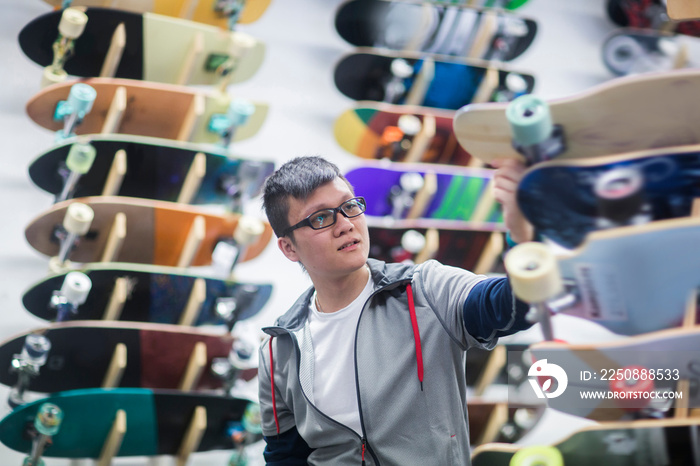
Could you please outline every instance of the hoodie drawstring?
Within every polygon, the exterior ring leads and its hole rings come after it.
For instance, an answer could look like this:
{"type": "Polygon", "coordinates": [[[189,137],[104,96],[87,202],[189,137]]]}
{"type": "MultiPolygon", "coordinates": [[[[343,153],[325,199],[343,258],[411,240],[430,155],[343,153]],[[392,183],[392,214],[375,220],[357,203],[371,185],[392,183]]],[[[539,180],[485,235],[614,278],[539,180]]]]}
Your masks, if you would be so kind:
{"type": "Polygon", "coordinates": [[[272,342],[273,336],[271,336],[269,343],[270,365],[271,386],[272,402],[273,413],[277,431],[277,435],[279,435],[280,431],[278,416],[276,406],[275,394],[274,373],[274,366],[273,351],[272,342]]]}
{"type": "Polygon", "coordinates": [[[407,288],[408,302],[411,321],[414,337],[416,351],[417,369],[417,373],[421,388],[423,392],[423,376],[424,372],[422,352],[421,343],[413,295],[411,284],[407,284],[407,288]]]}

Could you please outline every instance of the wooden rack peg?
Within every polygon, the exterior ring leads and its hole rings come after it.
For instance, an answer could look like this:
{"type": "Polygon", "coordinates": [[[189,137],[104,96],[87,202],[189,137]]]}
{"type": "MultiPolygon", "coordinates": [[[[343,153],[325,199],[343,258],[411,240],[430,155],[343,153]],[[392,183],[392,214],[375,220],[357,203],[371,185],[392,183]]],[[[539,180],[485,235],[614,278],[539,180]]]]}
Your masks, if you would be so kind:
{"type": "Polygon", "coordinates": [[[473,41],[467,56],[469,57],[481,59],[487,51],[498,28],[498,20],[497,13],[494,11],[489,9],[483,13],[479,26],[477,34],[473,41]]]}
{"type": "Polygon", "coordinates": [[[203,371],[207,361],[207,351],[206,344],[200,341],[196,343],[191,354],[188,364],[182,379],[178,387],[179,390],[186,391],[190,391],[194,389],[203,371]]]}
{"type": "Polygon", "coordinates": [[[494,407],[492,412],[488,419],[488,420],[481,436],[477,441],[477,445],[494,442],[502,426],[508,422],[508,407],[507,403],[497,403],[494,407]]]}
{"type": "Polygon", "coordinates": [[[206,104],[206,100],[203,94],[196,93],[186,113],[176,139],[179,141],[189,141],[197,124],[204,115],[206,104]]]}
{"type": "Polygon", "coordinates": [[[112,134],[117,132],[121,123],[123,115],[127,106],[127,99],[126,88],[120,85],[116,90],[111,103],[101,130],[101,134],[112,134]]]}
{"type": "Polygon", "coordinates": [[[476,274],[486,274],[492,271],[498,258],[503,251],[503,243],[504,241],[502,232],[492,232],[485,246],[480,255],[476,265],[472,271],[476,274]]]}
{"type": "Polygon", "coordinates": [[[499,72],[496,68],[489,66],[486,71],[483,78],[472,99],[471,103],[478,103],[489,102],[493,93],[499,84],[499,72]]]}
{"type": "Polygon", "coordinates": [[[126,150],[120,149],[115,153],[102,193],[103,196],[112,196],[117,195],[120,189],[127,170],[127,163],[126,150]]]}
{"type": "Polygon", "coordinates": [[[197,450],[203,434],[207,427],[207,419],[206,408],[202,406],[199,406],[195,408],[192,418],[177,454],[176,461],[176,466],[184,466],[187,462],[189,455],[193,452],[197,450]]]}
{"type": "Polygon", "coordinates": [[[102,319],[105,320],[114,321],[119,320],[123,308],[128,296],[129,279],[125,277],[120,277],[115,280],[115,284],[112,291],[109,301],[102,319]]]}
{"type": "Polygon", "coordinates": [[[122,443],[123,438],[126,432],[126,415],[125,411],[121,409],[117,411],[113,425],[104,444],[99,458],[96,463],[96,466],[107,466],[111,464],[113,457],[117,454],[122,443]]]}
{"type": "Polygon", "coordinates": [[[666,2],[667,12],[670,18],[677,21],[691,20],[700,19],[700,2],[697,0],[667,0],[666,2]]]}
{"type": "Polygon", "coordinates": [[[424,115],[421,129],[413,139],[411,146],[405,157],[404,162],[408,163],[419,162],[423,157],[436,133],[436,118],[432,115],[424,115]]]}
{"type": "Polygon", "coordinates": [[[187,85],[189,82],[198,62],[204,51],[204,38],[203,33],[199,32],[194,35],[187,53],[183,61],[176,83],[180,85],[187,85]]]}
{"type": "Polygon", "coordinates": [[[423,61],[421,69],[413,83],[409,92],[405,100],[405,105],[421,105],[424,99],[428,89],[434,77],[435,67],[434,59],[427,57],[423,61]]]}
{"type": "Polygon", "coordinates": [[[202,215],[197,215],[192,223],[192,224],[176,267],[188,267],[192,262],[196,253],[198,250],[206,234],[206,224],[205,219],[202,215]]]}
{"type": "Polygon", "coordinates": [[[183,4],[178,17],[185,19],[191,20],[194,14],[194,12],[200,0],[186,0],[183,4]]]}
{"type": "Polygon", "coordinates": [[[102,77],[114,77],[117,69],[121,60],[126,43],[126,31],[124,23],[120,23],[115,29],[111,39],[110,45],[101,69],[99,76],[102,77]]]}
{"type": "Polygon", "coordinates": [[[416,194],[413,205],[407,215],[406,219],[416,219],[422,216],[435,195],[437,191],[437,174],[429,172],[424,175],[424,182],[423,186],[416,194]]]}
{"type": "Polygon", "coordinates": [[[502,345],[496,346],[488,357],[486,364],[475,384],[474,394],[478,397],[483,395],[487,387],[491,385],[507,362],[507,354],[506,347],[502,345]]]}
{"type": "Polygon", "coordinates": [[[185,308],[177,325],[182,325],[191,326],[196,320],[206,299],[206,282],[204,278],[198,278],[194,281],[190,295],[185,308]]]}
{"type": "Polygon", "coordinates": [[[494,179],[491,178],[484,189],[483,189],[478,202],[471,216],[471,221],[481,223],[486,222],[497,203],[495,198],[494,179]]]}
{"type": "Polygon", "coordinates": [[[414,261],[417,265],[434,257],[437,252],[439,248],[439,234],[438,230],[434,228],[431,228],[426,231],[425,236],[425,240],[426,240],[424,248],[418,253],[414,259],[414,261]]]}
{"type": "Polygon", "coordinates": [[[99,262],[113,262],[120,251],[126,236],[126,230],[127,226],[126,221],[126,216],[123,212],[119,212],[115,216],[102,256],[99,262]]]}
{"type": "Polygon", "coordinates": [[[178,203],[190,204],[192,200],[197,192],[206,173],[206,155],[200,151],[195,156],[190,166],[177,199],[178,203]]]}
{"type": "Polygon", "coordinates": [[[122,376],[127,364],[127,350],[126,345],[122,343],[118,343],[115,347],[112,357],[102,384],[102,388],[114,388],[118,386],[121,380],[122,376]]]}

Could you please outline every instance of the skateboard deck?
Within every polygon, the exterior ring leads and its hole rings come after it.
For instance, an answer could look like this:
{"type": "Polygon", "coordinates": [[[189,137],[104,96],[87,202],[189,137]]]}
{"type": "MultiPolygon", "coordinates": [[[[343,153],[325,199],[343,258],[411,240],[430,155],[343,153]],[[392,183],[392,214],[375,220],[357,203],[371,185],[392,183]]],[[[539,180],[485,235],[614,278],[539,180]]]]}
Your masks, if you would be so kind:
{"type": "Polygon", "coordinates": [[[365,197],[367,204],[366,216],[388,217],[392,219],[415,218],[459,222],[460,227],[467,229],[503,229],[502,211],[499,204],[494,198],[491,191],[492,170],[462,167],[444,167],[437,165],[394,163],[368,163],[345,173],[345,177],[354,188],[357,195],[365,197]]]}
{"type": "MultiPolygon", "coordinates": [[[[216,27],[177,18],[150,13],[139,13],[103,8],[86,8],[85,12],[88,18],[84,31],[75,41],[74,55],[66,61],[64,68],[69,75],[81,77],[100,77],[103,64],[109,50],[113,32],[122,23],[126,30],[126,40],[121,59],[113,77],[174,84],[180,83],[182,69],[196,36],[200,33],[203,45],[201,52],[189,66],[191,70],[187,84],[200,85],[217,83],[221,78],[216,72],[219,64],[231,57],[238,32],[228,32],[216,27]]],[[[25,55],[43,68],[52,64],[54,53],[51,47],[58,34],[58,27],[63,11],[57,10],[37,17],[25,26],[19,34],[19,44],[25,55]]],[[[262,64],[266,49],[262,42],[256,40],[254,46],[240,58],[230,77],[231,83],[242,82],[252,78],[262,64]]]]}
{"type": "Polygon", "coordinates": [[[469,154],[458,144],[452,128],[453,113],[427,109],[422,107],[408,107],[372,102],[358,102],[358,106],[347,110],[340,115],[334,124],[334,134],[337,141],[345,150],[359,157],[370,159],[381,159],[386,158],[392,161],[434,163],[457,165],[466,165],[470,159],[469,154]],[[399,120],[407,115],[420,120],[421,126],[417,134],[408,134],[400,129],[399,120]]]}
{"type": "MultiPolygon", "coordinates": [[[[557,158],[583,158],[679,145],[700,144],[700,129],[693,123],[700,115],[700,71],[688,69],[662,73],[652,73],[615,79],[576,95],[548,101],[553,123],[562,125],[567,148],[557,158]]],[[[512,132],[506,116],[507,103],[486,103],[466,106],[455,113],[454,128],[458,141],[467,152],[487,163],[498,158],[525,158],[512,147],[512,132]]]]}
{"type": "MultiPolygon", "coordinates": [[[[226,204],[237,198],[249,199],[259,194],[264,180],[274,171],[274,163],[231,157],[224,148],[204,147],[195,144],[175,143],[171,140],[124,135],[90,135],[88,142],[95,148],[96,156],[89,170],[81,176],[71,197],[99,196],[103,193],[118,151],[123,150],[126,154],[126,170],[119,189],[113,195],[152,199],[174,202],[178,201],[190,168],[199,152],[206,157],[206,170],[198,188],[188,204],[226,204]]],[[[74,143],[84,142],[84,138],[66,140],[38,156],[29,167],[30,178],[39,188],[56,195],[62,192],[68,174],[66,159],[74,143]]]]}
{"type": "MultiPolygon", "coordinates": [[[[222,382],[209,371],[214,358],[228,358],[235,338],[229,333],[210,333],[184,326],[119,322],[76,321],[57,323],[12,337],[0,344],[0,366],[6,369],[0,371],[0,383],[12,387],[17,381],[17,373],[9,370],[13,358],[22,351],[26,336],[31,333],[43,335],[50,340],[51,346],[46,363],[29,383],[28,389],[35,392],[50,393],[76,389],[101,387],[106,377],[117,344],[122,343],[126,348],[126,366],[118,386],[123,387],[177,389],[185,374],[191,356],[197,343],[202,342],[206,348],[205,370],[193,388],[197,390],[222,388],[222,382]]],[[[248,369],[244,376],[248,380],[257,375],[257,369],[248,369]]]]}
{"type": "Polygon", "coordinates": [[[468,3],[469,5],[484,8],[500,8],[510,10],[514,10],[526,4],[530,0],[469,0],[465,1],[461,0],[436,0],[431,3],[442,4],[457,4],[468,3]]]}
{"type": "MultiPolygon", "coordinates": [[[[79,199],[94,210],[94,218],[89,231],[67,258],[74,262],[98,262],[102,256],[116,215],[121,212],[126,216],[126,235],[121,248],[114,260],[119,262],[143,263],[157,265],[176,266],[191,227],[197,216],[204,217],[206,231],[205,236],[193,258],[191,266],[210,265],[212,251],[218,241],[232,237],[241,214],[216,214],[179,204],[131,198],[100,196],[79,199]]],[[[30,222],[25,231],[25,235],[30,245],[43,254],[55,257],[59,251],[59,243],[56,239],[55,229],[62,224],[67,208],[73,201],[68,200],[56,204],[30,222]]],[[[250,260],[259,255],[269,242],[272,234],[271,226],[265,222],[264,232],[255,243],[248,247],[241,260],[250,260]]]]}
{"type": "Polygon", "coordinates": [[[433,3],[411,3],[400,1],[351,0],[342,4],[336,12],[335,27],[341,37],[353,46],[386,48],[392,50],[404,50],[442,55],[506,61],[513,60],[526,51],[536,37],[537,25],[535,21],[502,11],[462,5],[444,5],[433,3]]]}
{"type": "Polygon", "coordinates": [[[562,312],[595,321],[613,332],[623,335],[635,335],[675,327],[681,324],[689,297],[700,284],[696,269],[700,259],[700,250],[694,246],[700,233],[700,218],[694,217],[659,221],[640,226],[632,226],[596,231],[588,235],[583,244],[576,249],[557,257],[559,271],[563,280],[572,284],[581,298],[575,306],[562,312]]]}
{"type": "Polygon", "coordinates": [[[479,400],[469,400],[468,405],[468,417],[470,444],[473,447],[488,442],[498,442],[513,443],[518,441],[532,429],[542,417],[546,404],[504,403],[490,402],[479,400]],[[496,422],[495,426],[489,422],[496,422]]]}
{"type": "Polygon", "coordinates": [[[32,442],[26,434],[26,425],[33,422],[40,405],[47,402],[57,405],[63,412],[64,417],[60,430],[52,439],[52,444],[43,454],[47,457],[83,458],[98,458],[114,422],[117,411],[121,409],[126,412],[126,432],[116,456],[176,455],[197,406],[206,407],[206,428],[196,451],[203,451],[232,449],[234,445],[226,431],[229,424],[241,420],[249,401],[240,399],[203,394],[194,394],[175,391],[128,388],[123,389],[91,389],[62,392],[17,408],[0,421],[0,441],[10,448],[22,452],[29,452],[32,442]]]}
{"type": "Polygon", "coordinates": [[[676,148],[637,152],[591,159],[555,160],[534,165],[524,175],[518,187],[517,199],[521,210],[539,233],[568,248],[578,246],[591,231],[634,221],[635,215],[643,214],[647,221],[690,216],[693,199],[700,196],[698,178],[700,171],[700,146],[686,146],[676,148]],[[627,214],[627,218],[606,220],[608,212],[612,216],[627,214]]]}
{"type": "MultiPolygon", "coordinates": [[[[75,81],[55,84],[41,90],[30,99],[26,107],[27,114],[36,124],[53,131],[62,130],[63,123],[54,119],[54,113],[58,103],[65,100],[68,96],[72,85],[78,82],[86,83],[95,89],[97,93],[92,109],[85,117],[76,130],[77,134],[103,133],[109,110],[118,88],[123,87],[126,91],[127,104],[120,123],[113,129],[106,132],[137,135],[202,143],[217,143],[221,136],[207,129],[211,118],[214,114],[226,114],[232,99],[231,96],[205,92],[182,86],[112,78],[91,78],[75,81]],[[204,108],[201,117],[192,119],[188,117],[197,106],[197,98],[204,99],[204,108]],[[173,115],[181,116],[173,119],[173,115]]],[[[255,103],[255,111],[246,124],[236,130],[233,141],[241,140],[252,137],[258,132],[266,117],[268,109],[267,103],[255,103]]]]}
{"type": "MultiPolygon", "coordinates": [[[[186,273],[182,269],[131,264],[93,263],[80,270],[90,278],[92,286],[85,302],[78,309],[78,314],[69,316],[69,320],[98,320],[103,319],[118,278],[126,278],[128,282],[128,295],[118,320],[124,321],[175,324],[179,322],[196,280],[198,276],[186,273]]],[[[205,281],[206,297],[192,325],[225,325],[231,327],[238,321],[247,319],[255,315],[265,306],[272,292],[272,285],[244,283],[202,277],[205,281]],[[231,322],[223,318],[217,311],[217,301],[228,298],[235,299],[235,320],[231,322]]],[[[42,319],[51,321],[56,319],[56,310],[49,306],[54,290],[60,290],[67,273],[50,275],[34,284],[24,292],[22,300],[24,307],[32,314],[42,319]]]]}
{"type": "MultiPolygon", "coordinates": [[[[72,0],[72,6],[102,7],[107,3],[113,8],[141,13],[150,12],[162,15],[177,17],[224,28],[229,28],[228,18],[215,11],[211,2],[199,0],[193,10],[189,6],[189,2],[182,0],[143,0],[139,1],[123,0],[112,0],[108,2],[101,0],[72,0]]],[[[238,20],[239,24],[247,24],[257,21],[267,9],[272,0],[246,0],[245,6],[238,20]]],[[[60,8],[64,0],[43,0],[56,8],[60,8]]]]}
{"type": "Polygon", "coordinates": [[[409,104],[449,110],[456,110],[470,103],[476,97],[485,101],[498,100],[511,100],[519,95],[532,92],[536,79],[531,75],[493,67],[486,61],[451,58],[442,58],[434,60],[434,70],[432,78],[427,81],[425,92],[414,102],[410,98],[411,90],[423,87],[423,75],[421,70],[426,62],[422,54],[405,52],[392,52],[380,53],[370,48],[358,48],[353,53],[343,56],[336,65],[334,75],[335,85],[341,93],[354,100],[386,101],[389,96],[387,85],[393,80],[392,64],[397,57],[403,59],[412,70],[410,76],[398,79],[403,91],[388,99],[388,103],[409,104]],[[517,81],[517,86],[512,85],[517,81]]]}
{"type": "MultiPolygon", "coordinates": [[[[667,419],[665,420],[638,420],[630,422],[614,422],[589,426],[577,431],[554,445],[563,457],[563,463],[569,466],[587,466],[593,464],[603,464],[611,466],[651,466],[692,464],[691,452],[698,441],[697,419],[667,419]]],[[[508,444],[490,444],[477,447],[472,454],[472,465],[477,466],[509,466],[515,453],[524,447],[508,444]]],[[[541,458],[533,453],[533,458],[541,458]]],[[[530,464],[525,462],[518,464],[530,464]]]]}
{"type": "MultiPolygon", "coordinates": [[[[561,395],[547,398],[549,407],[566,413],[599,421],[619,420],[630,417],[629,409],[624,409],[619,400],[607,398],[582,400],[582,392],[601,391],[612,391],[611,379],[618,369],[622,369],[618,377],[623,377],[625,368],[636,367],[654,371],[653,390],[677,390],[677,385],[680,380],[688,380],[695,388],[700,380],[700,329],[696,327],[665,330],[632,337],[618,341],[590,344],[565,344],[549,342],[538,343],[530,347],[534,360],[546,359],[548,364],[556,364],[565,370],[568,378],[568,385],[561,395]],[[581,375],[587,370],[590,377],[581,375]]],[[[692,389],[683,394],[683,401],[690,408],[700,407],[700,394],[697,389],[692,389]]],[[[643,401],[640,397],[639,401],[629,400],[629,408],[643,405],[643,401]]]]}

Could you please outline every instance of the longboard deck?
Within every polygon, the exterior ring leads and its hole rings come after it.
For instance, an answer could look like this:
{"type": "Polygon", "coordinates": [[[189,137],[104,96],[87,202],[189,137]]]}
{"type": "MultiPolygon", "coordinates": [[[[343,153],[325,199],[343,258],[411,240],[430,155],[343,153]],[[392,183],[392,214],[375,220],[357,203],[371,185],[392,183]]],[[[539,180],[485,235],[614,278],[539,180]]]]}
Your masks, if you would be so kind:
{"type": "MultiPolygon", "coordinates": [[[[74,54],[66,62],[64,68],[69,75],[81,77],[93,77],[100,76],[103,63],[109,49],[113,31],[122,23],[126,30],[126,43],[114,77],[172,84],[178,83],[182,68],[196,35],[201,33],[203,52],[194,60],[188,84],[195,85],[215,84],[219,79],[216,73],[216,67],[208,65],[210,60],[230,56],[236,32],[223,31],[219,28],[177,18],[150,13],[139,13],[103,8],[85,8],[88,20],[82,35],[75,41],[74,54]]],[[[51,65],[53,58],[52,44],[56,39],[62,11],[58,10],[39,16],[25,26],[19,34],[19,44],[25,55],[37,64],[45,67],[51,65]]],[[[242,82],[252,78],[263,63],[266,48],[262,42],[256,40],[253,48],[241,58],[231,76],[231,83],[242,82]]]]}
{"type": "MultiPolygon", "coordinates": [[[[77,82],[83,82],[96,89],[97,95],[91,111],[76,129],[76,135],[102,133],[108,111],[118,88],[123,86],[126,90],[127,106],[120,124],[115,132],[119,133],[177,140],[182,138],[181,131],[186,116],[191,109],[197,95],[201,94],[205,100],[205,108],[202,116],[195,124],[190,135],[185,135],[184,140],[200,143],[218,143],[220,136],[207,130],[209,119],[214,114],[226,114],[232,97],[212,94],[182,86],[114,78],[91,78],[55,84],[41,90],[28,101],[26,108],[28,116],[37,124],[49,130],[56,131],[63,128],[63,123],[54,120],[53,116],[58,102],[67,99],[71,86],[77,82]]],[[[252,137],[257,133],[265,120],[268,110],[267,104],[255,102],[255,111],[246,124],[237,129],[233,140],[238,141],[252,137]]]]}
{"type": "Polygon", "coordinates": [[[26,423],[32,423],[40,406],[46,402],[54,403],[62,409],[64,416],[60,430],[53,438],[53,444],[45,452],[45,457],[86,458],[98,458],[119,409],[126,410],[126,431],[120,448],[116,456],[138,456],[173,455],[177,453],[196,407],[201,406],[206,408],[206,429],[196,451],[232,449],[234,444],[225,430],[229,422],[241,420],[249,401],[212,395],[183,393],[175,391],[154,391],[146,389],[88,389],[63,392],[19,407],[0,421],[0,441],[10,448],[22,452],[29,453],[32,442],[25,433],[26,423]]]}
{"type": "MultiPolygon", "coordinates": [[[[90,278],[92,285],[91,290],[84,304],[79,307],[78,314],[69,316],[69,320],[99,320],[103,318],[118,278],[126,278],[128,282],[128,295],[119,318],[120,321],[147,322],[166,324],[178,324],[198,276],[184,272],[180,269],[131,264],[93,263],[80,270],[90,278]]],[[[272,285],[234,282],[205,277],[200,277],[205,280],[206,290],[206,297],[196,318],[192,325],[229,325],[216,310],[217,298],[238,297],[235,313],[237,321],[244,320],[257,314],[267,303],[272,291],[272,285]]],[[[24,307],[32,314],[42,319],[51,321],[56,319],[56,311],[48,306],[53,292],[60,289],[67,273],[59,273],[45,278],[31,286],[24,292],[22,300],[24,307]]]]}
{"type": "MultiPolygon", "coordinates": [[[[238,222],[240,214],[214,214],[192,207],[179,204],[130,198],[99,196],[79,199],[94,210],[94,219],[88,233],[70,255],[69,259],[75,262],[96,262],[100,260],[116,215],[121,212],[126,215],[127,233],[120,251],[115,258],[115,262],[128,262],[170,266],[176,266],[195,216],[204,216],[206,231],[205,236],[190,265],[210,265],[213,248],[219,240],[232,237],[238,222]]],[[[34,219],[26,228],[25,235],[30,245],[42,254],[56,256],[59,250],[59,244],[53,234],[55,228],[62,223],[67,209],[73,200],[58,203],[34,219]]],[[[269,242],[272,234],[271,226],[265,221],[265,229],[258,241],[248,247],[241,260],[249,260],[259,255],[269,242]]]]}
{"type": "MultiPolygon", "coordinates": [[[[372,49],[358,48],[352,53],[341,58],[335,66],[334,77],[335,84],[339,91],[351,99],[358,100],[383,101],[385,97],[385,85],[392,78],[391,63],[396,58],[404,58],[414,70],[414,75],[403,80],[406,89],[410,89],[424,63],[423,57],[419,54],[412,54],[407,52],[395,53],[378,53],[372,49]]],[[[456,110],[470,103],[475,96],[486,74],[488,63],[483,61],[451,58],[453,59],[435,60],[434,78],[430,81],[425,97],[417,104],[421,106],[449,110],[456,110]]],[[[505,86],[508,76],[512,74],[521,78],[525,84],[524,94],[532,92],[536,79],[531,75],[502,69],[498,69],[497,87],[505,86]]],[[[399,98],[398,104],[405,103],[405,95],[399,98]]]]}
{"type": "MultiPolygon", "coordinates": [[[[170,140],[121,135],[89,135],[89,142],[95,149],[97,154],[89,171],[80,178],[73,197],[97,196],[102,194],[116,154],[120,150],[126,151],[126,173],[123,177],[120,190],[114,195],[176,202],[196,154],[203,153],[206,158],[206,172],[198,190],[192,199],[191,204],[225,204],[231,201],[222,183],[227,179],[235,180],[241,166],[251,162],[259,165],[259,186],[274,169],[274,162],[256,161],[231,157],[222,149],[192,144],[174,143],[170,140]]],[[[72,138],[53,147],[36,158],[29,168],[29,176],[37,186],[51,194],[60,194],[65,180],[60,173],[72,145],[77,139],[72,138]]],[[[253,196],[259,194],[260,188],[249,194],[253,196]]]]}
{"type": "MultiPolygon", "coordinates": [[[[21,352],[26,336],[31,333],[40,333],[51,341],[51,347],[46,364],[41,368],[38,376],[32,377],[28,389],[35,392],[50,393],[78,389],[102,387],[117,344],[121,343],[126,346],[126,365],[119,387],[170,389],[177,389],[185,374],[190,357],[197,343],[202,342],[206,348],[206,358],[205,369],[194,388],[200,390],[221,388],[223,383],[208,370],[214,358],[227,358],[234,342],[233,336],[229,333],[213,333],[175,325],[116,322],[75,321],[54,324],[12,337],[0,344],[0,365],[8,369],[13,357],[21,352]]],[[[12,387],[17,381],[17,373],[5,370],[0,372],[0,383],[12,387]]]]}
{"type": "MultiPolygon", "coordinates": [[[[567,148],[558,158],[584,158],[681,145],[700,144],[700,128],[694,122],[700,118],[700,72],[696,70],[678,70],[671,72],[646,74],[615,79],[578,94],[548,101],[553,123],[563,125],[567,148]]],[[[487,163],[499,158],[525,159],[512,147],[512,133],[506,115],[507,103],[484,103],[468,105],[457,112],[454,121],[454,130],[459,142],[467,152],[487,163]]]]}

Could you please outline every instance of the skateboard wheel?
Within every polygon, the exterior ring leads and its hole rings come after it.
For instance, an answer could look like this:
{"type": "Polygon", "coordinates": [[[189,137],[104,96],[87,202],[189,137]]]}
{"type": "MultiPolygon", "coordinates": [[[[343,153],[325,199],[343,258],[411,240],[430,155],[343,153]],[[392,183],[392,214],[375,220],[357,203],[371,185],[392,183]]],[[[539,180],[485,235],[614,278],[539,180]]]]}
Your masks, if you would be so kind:
{"type": "Polygon", "coordinates": [[[593,190],[598,201],[599,216],[622,223],[628,220],[642,211],[644,206],[644,178],[640,170],[630,167],[618,167],[604,173],[596,179],[593,190]]]}
{"type": "Polygon", "coordinates": [[[541,303],[558,295],[563,292],[563,284],[558,269],[556,258],[545,244],[533,242],[527,242],[516,246],[508,252],[505,257],[504,264],[508,274],[513,291],[518,298],[528,303],[541,303]]]}
{"type": "Polygon", "coordinates": [[[420,120],[417,116],[410,114],[406,114],[399,117],[398,122],[398,128],[405,134],[409,136],[414,136],[422,129],[422,124],[420,120]]]}
{"type": "Polygon", "coordinates": [[[234,239],[238,245],[248,245],[254,243],[264,231],[264,225],[262,221],[253,217],[247,216],[240,216],[237,226],[234,232],[234,239]]]}
{"type": "Polygon", "coordinates": [[[96,95],[96,90],[92,87],[84,83],[78,83],[72,86],[67,101],[72,112],[83,115],[88,113],[92,108],[96,95]]]}
{"type": "Polygon", "coordinates": [[[391,63],[391,72],[393,76],[403,79],[408,78],[413,75],[413,68],[405,59],[399,58],[395,58],[391,63]]]}
{"type": "Polygon", "coordinates": [[[506,110],[506,116],[509,121],[514,141],[525,146],[529,146],[540,143],[547,139],[551,134],[553,130],[553,125],[548,104],[543,100],[531,95],[524,95],[513,100],[508,106],[506,110]]]}
{"type": "Polygon", "coordinates": [[[627,75],[632,71],[639,59],[646,54],[644,48],[634,39],[628,36],[620,35],[615,35],[607,40],[603,46],[603,61],[607,68],[613,73],[617,75],[627,75]]]}
{"type": "Polygon", "coordinates": [[[424,235],[419,232],[415,230],[408,230],[402,235],[401,242],[401,246],[407,251],[412,254],[416,254],[423,250],[426,243],[426,239],[424,235]]]}
{"type": "Polygon", "coordinates": [[[87,173],[93,164],[96,154],[96,150],[91,144],[83,142],[79,142],[72,145],[67,157],[66,162],[67,168],[72,171],[81,174],[87,173]]]}
{"type": "Polygon", "coordinates": [[[87,14],[75,8],[68,8],[63,11],[58,28],[60,34],[66,38],[75,39],[79,37],[83,32],[88,20],[87,14]]]}
{"type": "Polygon", "coordinates": [[[532,446],[519,449],[512,458],[509,464],[511,466],[564,466],[564,460],[562,454],[556,447],[550,446],[532,446]]]}
{"type": "Polygon", "coordinates": [[[506,77],[506,88],[513,92],[515,95],[519,95],[527,91],[528,86],[527,82],[521,75],[514,73],[509,73],[506,77]]]}
{"type": "Polygon", "coordinates": [[[236,99],[231,102],[227,115],[232,125],[237,127],[244,125],[255,112],[255,105],[250,102],[250,101],[242,99],[236,99]]]}
{"type": "Polygon", "coordinates": [[[50,66],[44,68],[41,83],[41,88],[47,87],[54,84],[64,82],[67,78],[67,73],[63,70],[55,70],[50,66]]]}
{"type": "Polygon", "coordinates": [[[399,182],[401,189],[406,192],[413,193],[417,192],[422,188],[424,184],[424,180],[423,176],[419,173],[411,172],[413,173],[405,173],[401,175],[399,182]]]}
{"type": "Polygon", "coordinates": [[[52,436],[58,433],[63,417],[63,413],[60,407],[52,403],[45,403],[40,406],[35,419],[34,425],[37,431],[41,434],[49,436],[52,436]]]}
{"type": "Polygon", "coordinates": [[[85,204],[75,202],[68,206],[63,222],[63,226],[67,232],[81,236],[87,233],[94,217],[94,212],[92,208],[85,204]]]}
{"type": "Polygon", "coordinates": [[[615,393],[621,395],[616,400],[616,404],[621,408],[628,411],[637,411],[643,408],[651,402],[651,398],[644,398],[640,393],[651,393],[654,389],[654,381],[649,377],[634,377],[634,370],[639,374],[649,374],[645,367],[633,365],[622,368],[618,371],[610,382],[610,389],[615,393]],[[622,378],[617,378],[618,373],[622,378]]]}
{"type": "Polygon", "coordinates": [[[63,282],[60,293],[69,302],[75,305],[80,305],[85,302],[91,289],[92,284],[90,279],[85,273],[74,271],[67,274],[63,282]]]}
{"type": "Polygon", "coordinates": [[[51,348],[51,342],[46,336],[38,334],[29,334],[25,339],[21,355],[22,360],[31,362],[33,365],[43,366],[47,360],[48,354],[51,348]]]}
{"type": "Polygon", "coordinates": [[[261,414],[260,407],[258,403],[250,402],[247,406],[244,412],[242,423],[245,430],[250,433],[255,434],[262,434],[262,429],[261,414]]]}

